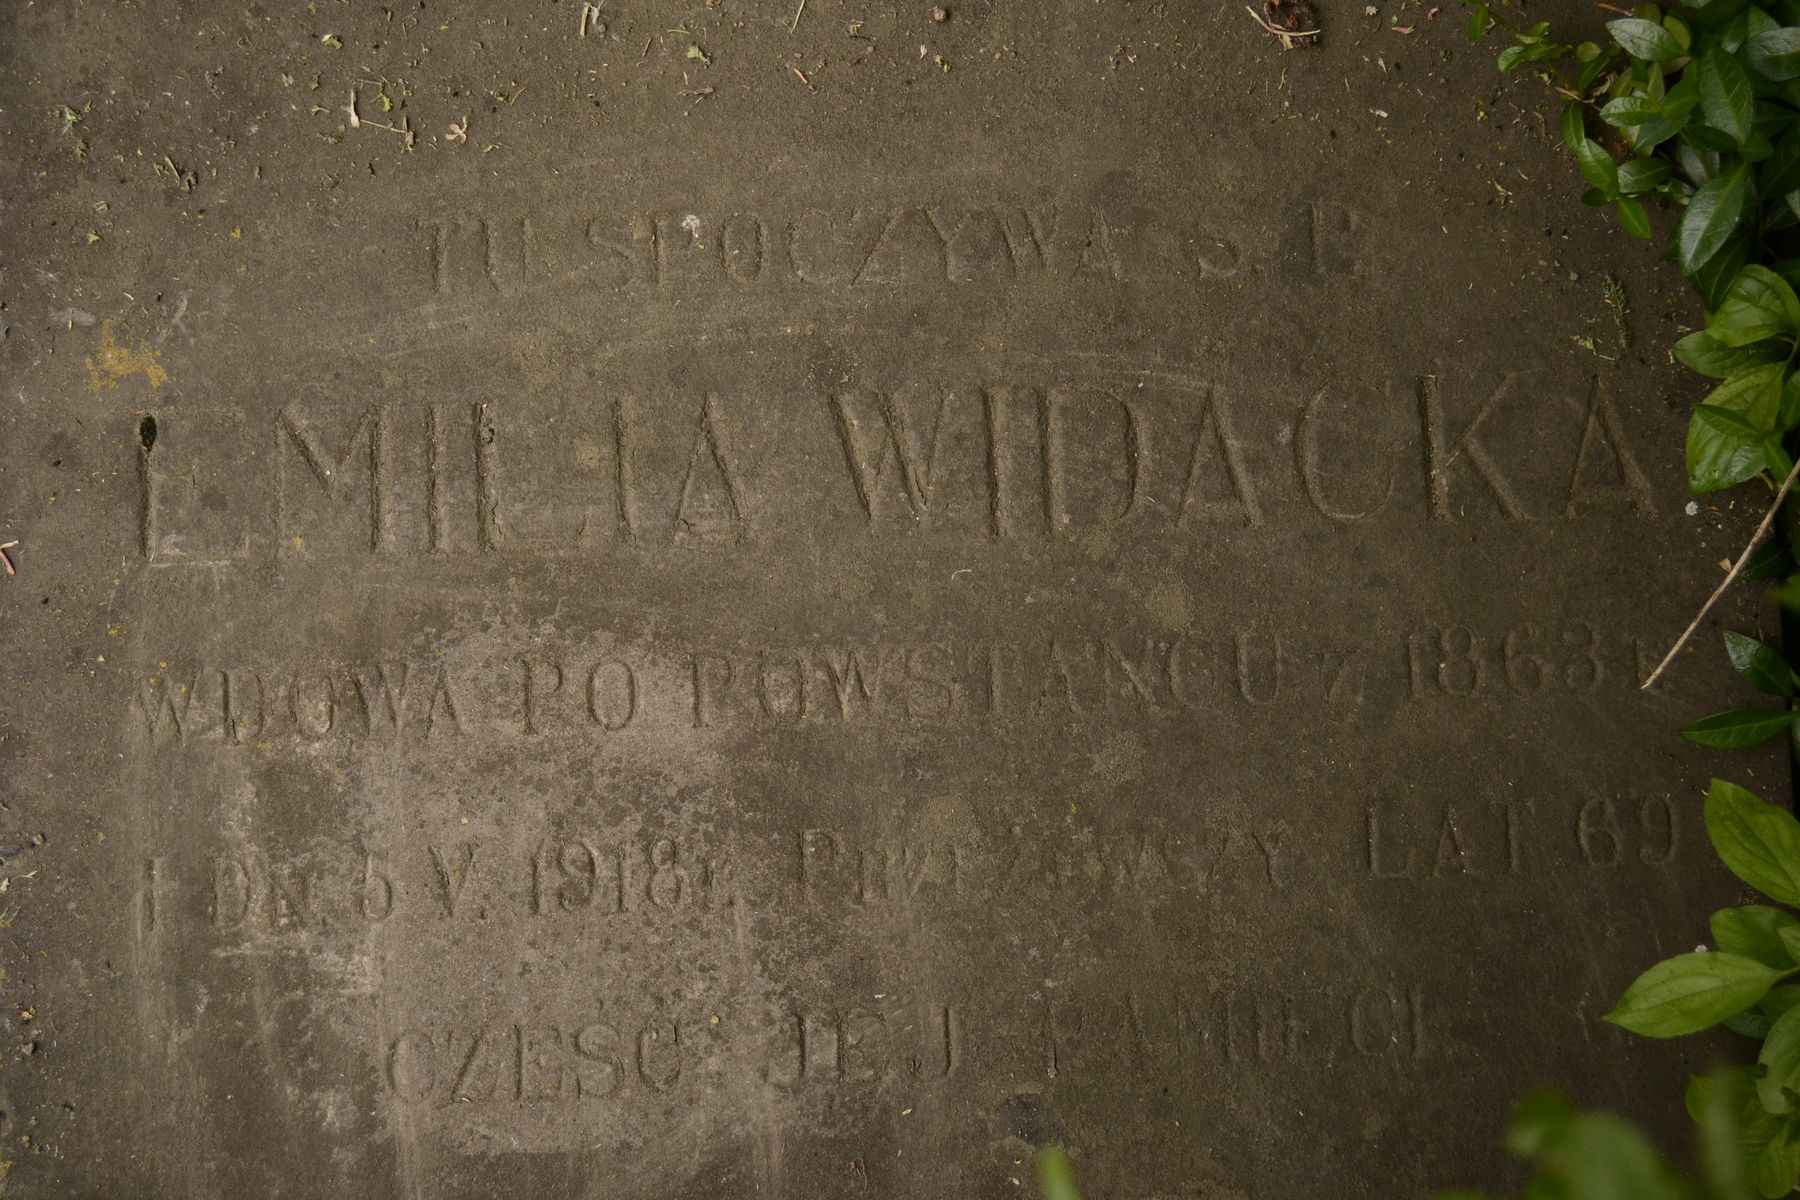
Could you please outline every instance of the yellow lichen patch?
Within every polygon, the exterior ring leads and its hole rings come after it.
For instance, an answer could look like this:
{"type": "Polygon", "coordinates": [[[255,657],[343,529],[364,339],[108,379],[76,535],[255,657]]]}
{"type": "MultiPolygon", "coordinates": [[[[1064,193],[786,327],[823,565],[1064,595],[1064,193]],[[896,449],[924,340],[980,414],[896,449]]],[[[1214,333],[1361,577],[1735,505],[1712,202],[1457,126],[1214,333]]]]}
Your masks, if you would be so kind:
{"type": "Polygon", "coordinates": [[[86,358],[90,389],[97,392],[105,388],[116,388],[120,382],[134,375],[142,374],[153,388],[161,386],[167,378],[167,371],[157,361],[161,353],[142,342],[134,349],[119,345],[113,336],[113,321],[102,322],[101,334],[102,340],[97,354],[86,358]]]}

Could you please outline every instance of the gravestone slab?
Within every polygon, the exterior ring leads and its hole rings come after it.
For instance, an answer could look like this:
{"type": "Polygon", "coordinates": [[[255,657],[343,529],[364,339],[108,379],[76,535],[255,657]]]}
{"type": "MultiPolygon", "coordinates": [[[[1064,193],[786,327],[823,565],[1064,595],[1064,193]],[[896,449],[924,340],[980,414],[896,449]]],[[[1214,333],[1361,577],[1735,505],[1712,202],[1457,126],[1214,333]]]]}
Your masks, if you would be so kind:
{"type": "Polygon", "coordinates": [[[1647,1045],[1598,1021],[1638,969],[1705,937],[1704,914],[1734,893],[1706,849],[1697,802],[1713,772],[1783,795],[1781,763],[1687,747],[1672,728],[1741,697],[1708,630],[1654,690],[1639,686],[1755,519],[1729,498],[1687,509],[1680,445],[1696,384],[1665,353],[1693,312],[1673,271],[1586,209],[1534,81],[1502,82],[1451,12],[1417,3],[1331,6],[1320,43],[1286,52],[1235,4],[915,2],[320,3],[306,5],[7,5],[0,17],[0,532],[17,572],[0,579],[0,806],[6,1054],[0,1077],[1,1194],[37,1197],[1010,1197],[1030,1194],[1033,1147],[1066,1143],[1096,1197],[1249,1200],[1310,1194],[1401,1196],[1510,1179],[1498,1142],[1512,1100],[1544,1081],[1680,1131],[1680,1073],[1719,1048],[1647,1045]]]}

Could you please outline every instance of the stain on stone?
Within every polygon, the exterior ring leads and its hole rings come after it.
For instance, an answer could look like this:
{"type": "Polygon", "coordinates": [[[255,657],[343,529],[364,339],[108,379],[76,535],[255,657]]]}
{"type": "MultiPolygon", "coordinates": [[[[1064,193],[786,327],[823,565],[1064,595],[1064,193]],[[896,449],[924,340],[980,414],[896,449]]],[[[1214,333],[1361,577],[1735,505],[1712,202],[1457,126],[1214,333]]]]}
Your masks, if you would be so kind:
{"type": "Polygon", "coordinates": [[[1036,1148],[1058,1143],[1064,1139],[1062,1127],[1043,1096],[1035,1093],[1021,1092],[1010,1096],[999,1105],[995,1112],[996,1127],[1001,1134],[1020,1140],[1036,1148]]]}
{"type": "Polygon", "coordinates": [[[167,381],[168,372],[159,362],[160,352],[150,347],[148,343],[139,343],[135,348],[122,345],[114,337],[112,320],[106,320],[101,325],[101,344],[97,353],[86,359],[89,388],[94,392],[115,388],[126,379],[139,374],[143,375],[152,388],[159,388],[167,381]]]}

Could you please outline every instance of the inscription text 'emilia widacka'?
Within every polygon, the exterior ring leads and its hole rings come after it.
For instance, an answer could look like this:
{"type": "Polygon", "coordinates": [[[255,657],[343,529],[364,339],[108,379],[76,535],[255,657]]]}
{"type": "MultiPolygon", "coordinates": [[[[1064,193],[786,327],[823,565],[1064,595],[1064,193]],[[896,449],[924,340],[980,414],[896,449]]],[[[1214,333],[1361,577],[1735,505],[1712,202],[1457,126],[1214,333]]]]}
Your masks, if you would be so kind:
{"type": "Polygon", "coordinates": [[[1035,377],[840,389],[756,399],[719,393],[635,395],[594,382],[588,398],[470,403],[380,400],[351,408],[314,398],[265,409],[171,408],[141,419],[139,549],[152,565],[223,565],[262,557],[332,551],[387,557],[457,553],[559,556],[619,547],[716,546],[775,539],[799,527],[822,534],[919,528],[984,539],[1055,539],[1102,527],[1191,536],[1263,529],[1290,519],[1328,523],[1567,519],[1607,510],[1649,517],[1655,502],[1624,422],[1598,379],[1576,396],[1510,376],[1452,397],[1434,375],[1358,389],[1333,385],[1303,398],[1239,397],[1205,383],[1126,371],[1111,379],[1035,377]],[[1373,449],[1354,440],[1371,413],[1385,424],[1387,444],[1373,449]],[[1549,398],[1560,420],[1552,429],[1531,412],[1549,398]],[[1342,407],[1352,391],[1362,409],[1353,420],[1342,407]],[[260,459],[268,469],[244,472],[238,464],[260,459]]]}

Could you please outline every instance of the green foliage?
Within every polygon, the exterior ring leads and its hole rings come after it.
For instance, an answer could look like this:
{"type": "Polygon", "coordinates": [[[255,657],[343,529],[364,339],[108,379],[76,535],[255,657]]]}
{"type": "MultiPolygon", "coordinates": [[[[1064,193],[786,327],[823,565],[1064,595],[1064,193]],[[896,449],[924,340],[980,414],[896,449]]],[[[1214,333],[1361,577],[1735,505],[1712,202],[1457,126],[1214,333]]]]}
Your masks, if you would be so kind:
{"type": "MultiPolygon", "coordinates": [[[[1547,23],[1515,25],[1495,0],[1463,0],[1474,9],[1468,33],[1478,41],[1497,23],[1509,30],[1513,42],[1498,54],[1503,73],[1529,67],[1543,73],[1565,100],[1560,134],[1588,188],[1583,203],[1612,207],[1630,235],[1648,239],[1653,225],[1644,199],[1654,197],[1680,209],[1666,246],[1709,309],[1705,327],[1676,346],[1681,362],[1722,382],[1693,412],[1685,457],[1692,492],[1703,495],[1765,476],[1784,479],[1794,464],[1786,445],[1800,425],[1800,380],[1794,369],[1800,342],[1800,302],[1793,287],[1800,278],[1800,5],[1791,0],[1704,0],[1676,13],[1648,3],[1607,24],[1608,44],[1554,42],[1547,23]]],[[[1789,724],[1742,715],[1683,731],[1711,746],[1749,745],[1779,735],[1789,724]]]]}
{"type": "MultiPolygon", "coordinates": [[[[1690,1081],[1686,1105],[1699,1126],[1700,1178],[1689,1177],[1672,1165],[1632,1126],[1606,1114],[1577,1113],[1556,1093],[1537,1093],[1519,1106],[1507,1145],[1536,1168],[1525,1196],[1575,1200],[1746,1200],[1753,1194],[1771,1199],[1791,1193],[1800,1177],[1800,986],[1783,982],[1800,974],[1800,916],[1772,905],[1752,904],[1717,911],[1709,922],[1716,948],[1679,955],[1652,966],[1631,984],[1607,1020],[1647,1037],[1667,1038],[1721,1026],[1762,1042],[1756,1062],[1690,1081]]],[[[1706,796],[1704,816],[1708,834],[1721,860],[1745,884],[1780,904],[1800,907],[1800,823],[1791,813],[1731,783],[1715,779],[1706,796]]],[[[1742,675],[1774,695],[1792,694],[1796,682],[1779,654],[1756,640],[1733,634],[1727,649],[1742,675]]],[[[1449,1193],[1439,1200],[1472,1200],[1466,1193],[1449,1193]]]]}
{"type": "MultiPolygon", "coordinates": [[[[1772,1200],[1787,1194],[1800,1167],[1800,1145],[1792,1119],[1768,1113],[1757,1095],[1757,1068],[1737,1067],[1690,1079],[1686,1105],[1697,1126],[1695,1175],[1685,1171],[1660,1153],[1640,1130],[1610,1114],[1577,1112],[1560,1093],[1549,1089],[1529,1095],[1517,1108],[1505,1143],[1510,1151],[1533,1166],[1524,1194],[1527,1200],[1749,1200],[1753,1195],[1772,1200]]],[[[1437,1200],[1484,1200],[1474,1192],[1445,1192],[1437,1200]]]]}
{"type": "Polygon", "coordinates": [[[1075,1178],[1072,1166],[1064,1152],[1059,1147],[1049,1146],[1040,1151],[1037,1161],[1039,1189],[1043,1200],[1084,1200],[1083,1194],[1075,1178]]]}
{"type": "MultiPolygon", "coordinates": [[[[1684,451],[1690,491],[1703,495],[1758,480],[1772,490],[1791,475],[1800,432],[1800,105],[1800,0],[1701,0],[1674,13],[1648,3],[1607,24],[1608,44],[1557,42],[1545,23],[1520,28],[1489,0],[1463,0],[1475,10],[1468,31],[1477,40],[1498,23],[1512,34],[1499,69],[1539,71],[1564,100],[1559,134],[1586,186],[1584,204],[1613,207],[1628,234],[1650,236],[1649,197],[1678,210],[1665,247],[1706,305],[1705,326],[1674,346],[1678,361],[1717,382],[1692,412],[1684,451]]],[[[1800,973],[1800,918],[1782,908],[1758,904],[1723,910],[1710,920],[1715,949],[1679,955],[1650,967],[1626,991],[1607,1019],[1635,1033],[1664,1039],[1722,1026],[1761,1043],[1756,1063],[1689,1087],[1688,1108],[1701,1124],[1702,1181],[1681,1178],[1630,1128],[1540,1097],[1522,1106],[1510,1145],[1539,1168],[1530,1196],[1786,1196],[1800,1178],[1800,984],[1787,982],[1800,973]]],[[[1738,786],[1716,779],[1705,797],[1705,828],[1722,862],[1747,885],[1781,906],[1800,907],[1800,820],[1738,786]]],[[[1680,729],[1690,741],[1722,750],[1758,746],[1783,735],[1800,750],[1800,679],[1780,649],[1733,632],[1724,639],[1728,658],[1742,680],[1775,704],[1716,713],[1680,729]]],[[[1778,538],[1748,561],[1746,577],[1774,581],[1779,598],[1800,604],[1791,512],[1778,538]]]]}
{"type": "MultiPolygon", "coordinates": [[[[1772,1200],[1786,1194],[1800,1165],[1800,1149],[1787,1122],[1767,1115],[1758,1102],[1751,1068],[1734,1068],[1690,1080],[1686,1103],[1697,1125],[1697,1174],[1691,1174],[1666,1158],[1638,1128],[1610,1114],[1577,1112],[1562,1094],[1550,1089],[1531,1094],[1517,1106],[1506,1142],[1508,1150],[1531,1165],[1532,1173],[1523,1195],[1529,1200],[1748,1200],[1755,1194],[1772,1200]]],[[[1485,1200],[1476,1192],[1444,1192],[1437,1200],[1485,1200]]]]}

